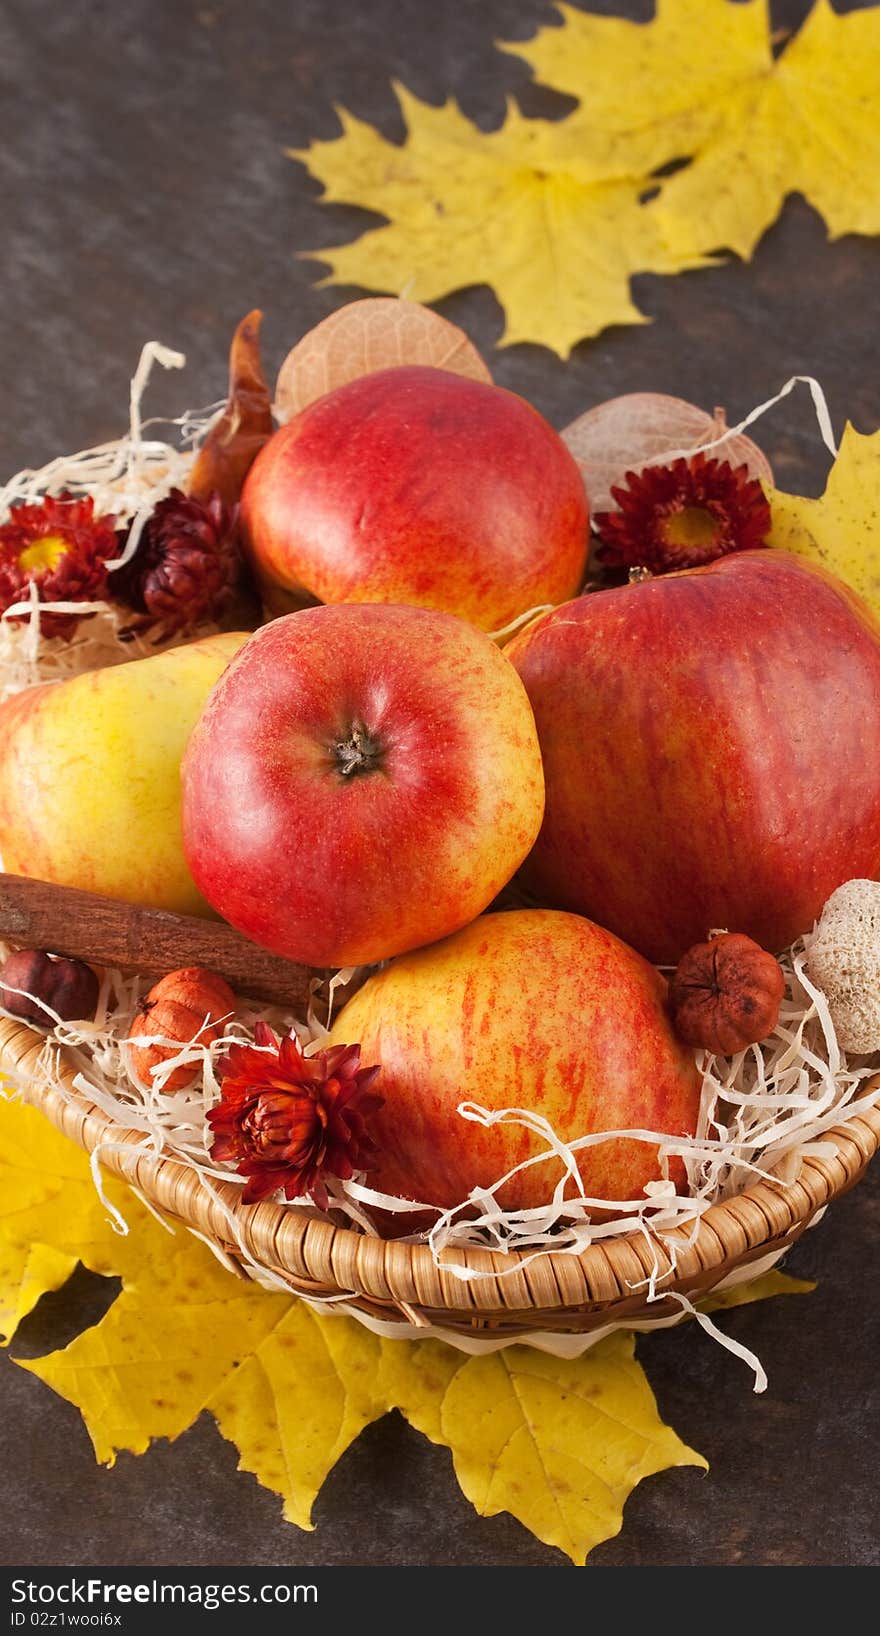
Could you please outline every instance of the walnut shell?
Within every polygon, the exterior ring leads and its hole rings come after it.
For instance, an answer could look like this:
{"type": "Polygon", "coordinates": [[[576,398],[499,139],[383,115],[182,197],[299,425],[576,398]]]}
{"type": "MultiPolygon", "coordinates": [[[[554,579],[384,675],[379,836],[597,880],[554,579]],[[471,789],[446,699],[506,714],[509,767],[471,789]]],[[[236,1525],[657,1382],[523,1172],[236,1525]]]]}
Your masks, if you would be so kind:
{"type": "Polygon", "coordinates": [[[681,959],[670,982],[668,999],[674,1027],[683,1043],[722,1055],[732,1055],[767,1038],[777,1024],[786,981],[777,959],[744,934],[724,933],[706,942],[694,945],[681,959]]]}
{"type": "Polygon", "coordinates": [[[0,1004],[10,1014],[39,1027],[53,1028],[56,1016],[68,1021],[94,1018],[99,994],[99,981],[94,969],[77,959],[53,956],[43,951],[20,950],[11,954],[0,968],[0,1004]]]}

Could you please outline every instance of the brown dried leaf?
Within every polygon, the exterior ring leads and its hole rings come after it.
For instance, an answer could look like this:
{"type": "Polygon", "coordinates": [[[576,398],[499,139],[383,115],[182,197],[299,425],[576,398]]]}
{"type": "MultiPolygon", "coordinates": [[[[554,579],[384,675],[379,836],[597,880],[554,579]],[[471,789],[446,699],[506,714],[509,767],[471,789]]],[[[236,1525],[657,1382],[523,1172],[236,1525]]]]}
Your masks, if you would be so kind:
{"type": "MultiPolygon", "coordinates": [[[[633,393],[614,398],[584,413],[563,430],[562,437],[580,466],[590,502],[591,513],[617,509],[610,491],[612,486],[622,484],[628,471],[637,471],[667,455],[693,450],[717,436],[726,428],[725,410],[716,408],[713,416],[684,400],[658,393],[633,393]]],[[[731,436],[712,450],[712,455],[736,465],[746,464],[752,476],[772,483],[772,472],[765,454],[747,437],[741,434],[731,436]]]]}
{"type": "Polygon", "coordinates": [[[196,457],[189,482],[189,494],[204,501],[214,492],[219,493],[225,504],[232,505],[239,500],[244,479],[257,454],[274,430],[270,396],[263,370],[260,349],[261,310],[255,309],[242,320],[236,330],[230,347],[228,401],[224,413],[211,430],[196,457]]]}
{"type": "Polygon", "coordinates": [[[444,369],[479,381],[492,381],[488,366],[464,333],[452,323],[417,303],[397,298],[370,298],[349,303],[328,316],[295,345],[282,364],[275,391],[275,414],[282,423],[322,395],[364,374],[396,366],[420,364],[444,369]]]}

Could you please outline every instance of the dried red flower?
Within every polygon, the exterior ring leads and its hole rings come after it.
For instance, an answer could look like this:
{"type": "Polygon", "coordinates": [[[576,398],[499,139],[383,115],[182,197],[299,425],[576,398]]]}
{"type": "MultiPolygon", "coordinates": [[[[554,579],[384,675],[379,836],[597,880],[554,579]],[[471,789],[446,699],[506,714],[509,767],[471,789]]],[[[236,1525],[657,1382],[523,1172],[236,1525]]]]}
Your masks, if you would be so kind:
{"type": "Polygon", "coordinates": [[[605,565],[616,567],[643,567],[657,574],[696,567],[733,552],[761,548],[772,527],[770,507],[759,481],[751,477],[746,464],[735,468],[727,462],[700,454],[665,465],[657,465],[626,474],[626,486],[614,486],[611,491],[620,510],[596,514],[595,524],[601,543],[596,558],[605,565]]]}
{"type": "MultiPolygon", "coordinates": [[[[107,594],[107,562],[119,554],[114,516],[95,516],[92,498],[76,499],[66,492],[34,504],[21,503],[13,506],[9,520],[0,529],[0,612],[28,599],[31,586],[35,584],[40,602],[85,602],[103,600],[107,594]]],[[[46,612],[39,617],[42,635],[72,637],[80,621],[77,615],[46,612]]],[[[28,614],[11,616],[14,623],[26,622],[28,614]]]]}
{"type": "Polygon", "coordinates": [[[243,1196],[245,1203],[255,1202],[281,1189],[288,1199],[309,1195],[323,1209],[329,1204],[324,1179],[328,1174],[344,1179],[375,1166],[379,1153],[369,1133],[369,1120],[384,1100],[368,1090],[380,1070],[376,1067],[360,1068],[360,1045],[339,1045],[306,1058],[293,1032],[280,1042],[268,1024],[256,1023],[254,1046],[233,1045],[220,1066],[222,1099],[206,1116],[214,1134],[212,1158],[235,1163],[238,1174],[248,1177],[243,1196]]]}
{"type": "MultiPolygon", "coordinates": [[[[216,617],[231,596],[239,574],[240,560],[235,538],[237,508],[226,507],[216,493],[204,502],[187,496],[177,488],[157,505],[144,527],[133,557],[110,575],[110,591],[113,599],[126,605],[151,623],[160,624],[168,634],[216,617]]],[[[119,555],[125,545],[127,534],[119,539],[119,555]]]]}

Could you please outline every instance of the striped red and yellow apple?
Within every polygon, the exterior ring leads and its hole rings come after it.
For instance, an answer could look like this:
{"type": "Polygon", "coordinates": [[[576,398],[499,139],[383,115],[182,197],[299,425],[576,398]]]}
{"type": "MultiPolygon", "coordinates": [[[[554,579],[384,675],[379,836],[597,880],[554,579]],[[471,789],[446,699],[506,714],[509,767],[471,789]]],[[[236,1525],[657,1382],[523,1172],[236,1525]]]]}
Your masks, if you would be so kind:
{"type": "Polygon", "coordinates": [[[302,410],[273,436],[257,457],[244,485],[241,516],[244,535],[255,570],[273,607],[279,592],[299,602],[404,603],[453,612],[486,630],[498,630],[530,608],[570,598],[582,584],[587,550],[588,506],[578,466],[557,433],[527,401],[495,385],[424,366],[405,366],[368,374],[335,389],[302,410]]]}
{"type": "MultiPolygon", "coordinates": [[[[469,1100],[491,1111],[524,1109],[544,1117],[564,1142],[602,1131],[637,1130],[683,1139],[695,1134],[702,1086],[693,1055],[675,1039],[666,1009],[666,981],[657,970],[614,936],[582,917],[546,909],[487,914],[443,942],[394,961],[364,985],[345,1006],[332,1030],[332,1042],[360,1041],[363,1061],[382,1065],[374,1089],[386,1099],[372,1126],[382,1157],[367,1181],[375,1190],[439,1207],[456,1207],[475,1188],[495,1184],[517,1165],[547,1149],[541,1137],[516,1122],[483,1126],[463,1119],[457,1106],[469,1100]]],[[[608,1202],[643,1198],[646,1184],[661,1177],[657,1143],[617,1137],[581,1150],[577,1162],[585,1195],[608,1202]]],[[[509,1210],[544,1206],[565,1171],[554,1156],[521,1172],[498,1193],[509,1210]]],[[[682,1158],[671,1157],[668,1174],[681,1188],[686,1182],[682,1158]]],[[[412,1230],[405,1215],[398,1218],[401,1232],[412,1230]]]]}

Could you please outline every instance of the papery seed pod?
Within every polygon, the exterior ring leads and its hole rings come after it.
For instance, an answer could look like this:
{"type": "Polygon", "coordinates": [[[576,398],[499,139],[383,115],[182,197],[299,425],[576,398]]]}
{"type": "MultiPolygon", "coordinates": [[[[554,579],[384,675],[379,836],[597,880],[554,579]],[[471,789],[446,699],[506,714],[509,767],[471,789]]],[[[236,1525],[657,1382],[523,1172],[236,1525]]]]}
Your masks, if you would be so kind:
{"type": "Polygon", "coordinates": [[[772,469],[762,450],[748,436],[727,431],[724,409],[716,408],[713,416],[686,401],[661,393],[641,392],[622,395],[596,405],[567,426],[561,434],[580,467],[593,513],[616,508],[611,486],[622,484],[628,471],[641,472],[650,462],[663,464],[685,452],[691,454],[705,444],[721,438],[709,452],[713,456],[734,466],[747,465],[749,476],[773,483],[772,469]]]}
{"type": "MultiPolygon", "coordinates": [[[[197,1039],[200,1044],[212,1044],[220,1035],[219,1020],[235,1010],[235,997],[229,985],[218,975],[203,968],[189,967],[167,974],[151,989],[130,1027],[126,1049],[127,1065],[138,1081],[148,1086],[153,1082],[153,1069],[173,1058],[182,1047],[197,1039]],[[155,1037],[155,1044],[135,1044],[135,1039],[155,1037]]],[[[182,1065],[172,1072],[163,1085],[168,1093],[184,1089],[196,1081],[198,1065],[182,1065]]]]}
{"type": "Polygon", "coordinates": [[[395,297],[371,297],[347,303],[317,324],[290,350],[281,367],[275,390],[275,412],[282,424],[324,394],[362,375],[389,368],[416,364],[441,368],[472,379],[491,382],[490,370],[465,333],[434,311],[415,302],[395,297]]]}

